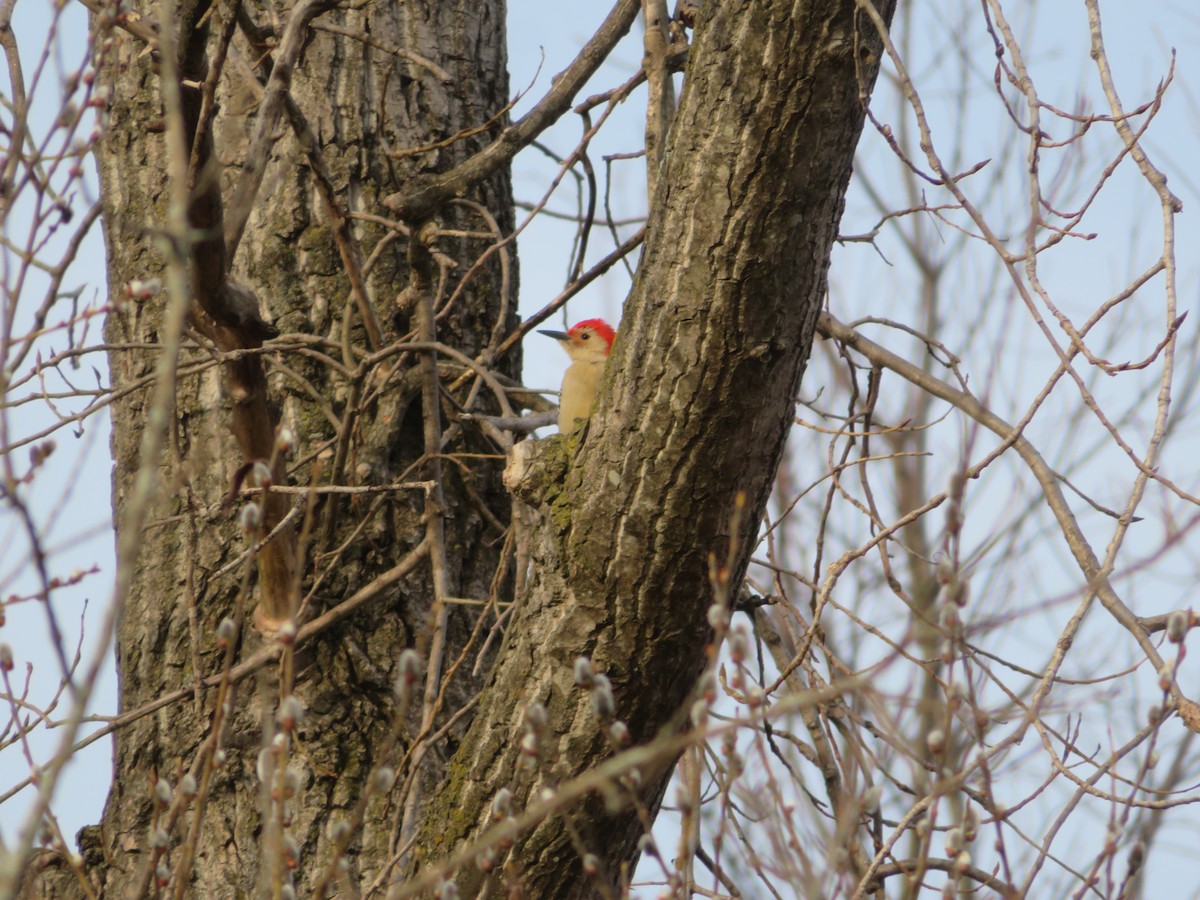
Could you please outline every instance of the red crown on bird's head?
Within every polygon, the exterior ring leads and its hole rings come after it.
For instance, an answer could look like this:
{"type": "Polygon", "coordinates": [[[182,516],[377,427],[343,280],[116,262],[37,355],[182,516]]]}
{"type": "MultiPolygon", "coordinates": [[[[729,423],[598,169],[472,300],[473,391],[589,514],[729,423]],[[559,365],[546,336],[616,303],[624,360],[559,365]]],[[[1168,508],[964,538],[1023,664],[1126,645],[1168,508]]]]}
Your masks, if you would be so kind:
{"type": "Polygon", "coordinates": [[[605,320],[598,318],[594,318],[581,321],[572,326],[568,331],[568,335],[573,337],[585,328],[589,328],[598,335],[605,341],[607,349],[611,350],[612,345],[615,338],[615,331],[605,320]]]}

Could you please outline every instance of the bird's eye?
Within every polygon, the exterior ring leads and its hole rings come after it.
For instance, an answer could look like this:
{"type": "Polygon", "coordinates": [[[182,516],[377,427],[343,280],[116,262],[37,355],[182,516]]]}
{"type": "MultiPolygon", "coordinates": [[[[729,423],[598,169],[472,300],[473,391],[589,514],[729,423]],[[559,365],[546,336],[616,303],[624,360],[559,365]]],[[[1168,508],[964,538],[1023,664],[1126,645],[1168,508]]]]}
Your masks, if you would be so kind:
{"type": "Polygon", "coordinates": [[[581,339],[586,340],[588,340],[591,336],[589,332],[583,332],[581,335],[581,339]]]}

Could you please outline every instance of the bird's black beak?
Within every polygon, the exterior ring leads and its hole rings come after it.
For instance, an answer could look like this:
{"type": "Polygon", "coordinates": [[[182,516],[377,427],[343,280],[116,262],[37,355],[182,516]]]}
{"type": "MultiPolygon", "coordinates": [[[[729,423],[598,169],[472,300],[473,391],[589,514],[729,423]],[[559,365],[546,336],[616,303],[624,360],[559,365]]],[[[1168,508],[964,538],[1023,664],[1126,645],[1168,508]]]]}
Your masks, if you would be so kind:
{"type": "Polygon", "coordinates": [[[566,341],[570,338],[567,333],[561,331],[545,330],[538,330],[538,333],[552,338],[559,341],[566,341]]]}

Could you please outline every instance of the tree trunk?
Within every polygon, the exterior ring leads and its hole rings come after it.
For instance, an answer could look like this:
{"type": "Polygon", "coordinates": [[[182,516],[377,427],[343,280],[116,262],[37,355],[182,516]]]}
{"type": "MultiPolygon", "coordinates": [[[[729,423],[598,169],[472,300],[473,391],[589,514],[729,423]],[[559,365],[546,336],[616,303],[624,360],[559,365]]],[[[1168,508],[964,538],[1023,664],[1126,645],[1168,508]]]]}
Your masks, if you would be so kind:
{"type": "MultiPolygon", "coordinates": [[[[704,3],[639,272],[585,441],[539,448],[522,490],[542,511],[533,539],[533,575],[470,730],[422,827],[421,854],[433,864],[415,888],[451,874],[441,860],[450,851],[474,846],[490,821],[497,796],[514,798],[497,811],[555,807],[546,787],[557,788],[614,754],[611,733],[574,682],[573,661],[583,656],[612,682],[616,713],[637,745],[682,727],[709,647],[710,555],[733,564],[716,579],[737,585],[745,569],[789,427],[826,287],[827,267],[870,91],[878,71],[882,47],[872,24],[842,0],[776,0],[764,3],[704,3]],[[546,709],[546,726],[529,726],[528,705],[536,702],[546,709]],[[745,497],[745,511],[735,517],[738,496],[745,497]]],[[[669,742],[620,786],[610,783],[519,836],[507,857],[459,867],[454,874],[464,897],[517,880],[528,897],[590,897],[619,891],[646,830],[641,817],[656,813],[679,747],[669,742]]],[[[894,4],[879,3],[889,21],[894,4]]]]}
{"type": "MultiPolygon", "coordinates": [[[[335,858],[336,820],[350,818],[373,769],[388,763],[401,783],[412,775],[404,755],[423,718],[421,684],[400,741],[389,741],[398,706],[394,689],[400,650],[431,647],[435,597],[427,555],[407,572],[393,569],[426,538],[430,516],[441,516],[449,559],[442,595],[491,597],[509,509],[495,462],[463,469],[442,464],[444,496],[417,488],[312,499],[310,531],[299,514],[258,552],[259,566],[239,561],[248,545],[237,527],[243,499],[230,500],[244,464],[260,460],[274,470],[275,484],[375,486],[429,481],[428,424],[446,432],[440,453],[496,454],[494,444],[425,412],[417,354],[384,352],[420,318],[407,301],[409,242],[375,223],[346,220],[348,209],[385,214],[378,200],[416,175],[447,169],[497,138],[508,98],[504,4],[498,0],[417,0],[349,5],[280,2],[202,3],[179,3],[181,103],[193,155],[189,260],[194,304],[183,349],[166,451],[153,470],[156,500],[144,525],[133,584],[121,613],[117,645],[121,715],[130,719],[115,733],[115,779],[101,825],[82,833],[85,860],[109,897],[144,892],[161,863],[171,872],[196,839],[188,882],[168,889],[207,898],[244,896],[265,885],[264,842],[293,842],[299,857],[294,889],[305,896],[335,858]],[[271,102],[268,78],[288,52],[287,25],[303,6],[321,28],[369,36],[370,43],[327,31],[303,29],[278,122],[264,137],[269,154],[261,185],[247,194],[248,150],[271,102]],[[297,647],[290,664],[243,665],[261,649],[280,656],[280,642],[253,629],[253,614],[272,627],[311,619],[373,585],[371,603],[297,647]],[[226,617],[237,621],[237,662],[222,718],[217,683],[227,660],[217,629],[226,617]],[[361,284],[380,328],[376,336],[345,272],[366,262],[357,246],[381,250],[361,284]],[[179,803],[179,781],[187,771],[211,780],[199,830],[196,804],[179,803]],[[304,714],[291,735],[278,723],[281,698],[292,686],[304,714]],[[225,281],[231,221],[248,198],[249,221],[225,281]],[[286,462],[271,463],[277,423],[292,429],[299,442],[286,462]],[[213,71],[219,112],[206,130],[200,89],[213,71]],[[259,776],[264,770],[294,772],[274,782],[294,798],[270,801],[259,776]],[[272,586],[284,615],[262,615],[272,586]],[[305,560],[310,568],[297,593],[296,567],[305,560]],[[276,826],[262,817],[264,805],[278,813],[276,826]],[[390,159],[388,153],[445,144],[390,159]],[[155,798],[159,780],[177,789],[155,798]]],[[[155,244],[167,215],[169,152],[165,135],[160,53],[102,17],[95,22],[96,41],[110,41],[101,77],[111,92],[108,129],[99,155],[111,296],[133,281],[161,278],[165,260],[155,244]]],[[[135,298],[106,323],[113,383],[114,507],[118,530],[137,478],[153,373],[163,333],[163,301],[135,298]]],[[[516,276],[495,254],[465,285],[463,295],[438,315],[437,337],[474,359],[515,327],[516,276]]],[[[384,874],[416,812],[392,803],[398,791],[373,797],[364,828],[349,844],[343,876],[365,885],[384,874]]],[[[512,202],[507,170],[500,170],[466,194],[511,232],[512,202]]],[[[443,304],[486,243],[445,237],[436,248],[451,264],[443,304]]],[[[440,729],[477,691],[471,659],[451,680],[433,726],[440,729]]],[[[430,747],[416,784],[433,784],[466,725],[462,720],[430,747]]],[[[477,615],[458,605],[449,610],[445,659],[453,661],[470,636],[477,615]]],[[[26,891],[76,897],[80,887],[65,866],[26,880],[26,891]]],[[[442,208],[438,225],[485,233],[489,223],[461,203],[442,208]]],[[[262,538],[305,498],[292,494],[263,503],[262,538]]],[[[159,24],[163,7],[147,1],[132,29],[159,24]]],[[[488,363],[512,376],[520,370],[516,351],[488,363]]],[[[453,388],[454,401],[470,408],[477,384],[453,388]]],[[[485,390],[475,410],[496,411],[485,390]]]]}

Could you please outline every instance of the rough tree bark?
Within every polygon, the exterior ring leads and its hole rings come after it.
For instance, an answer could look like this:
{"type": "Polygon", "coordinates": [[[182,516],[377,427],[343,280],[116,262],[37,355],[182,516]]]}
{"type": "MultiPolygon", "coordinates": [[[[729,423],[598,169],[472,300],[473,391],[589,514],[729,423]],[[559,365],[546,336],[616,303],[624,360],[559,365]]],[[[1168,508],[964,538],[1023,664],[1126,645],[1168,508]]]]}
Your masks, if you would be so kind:
{"type": "MultiPolygon", "coordinates": [[[[434,591],[427,561],[381,585],[376,580],[425,540],[430,505],[420,489],[317,502],[312,535],[302,543],[299,516],[260,552],[251,593],[241,602],[239,505],[227,501],[242,464],[271,458],[276,424],[288,425],[299,437],[289,472],[275,465],[275,483],[378,485],[428,480],[421,386],[415,353],[386,356],[386,345],[409,330],[407,242],[376,224],[346,221],[347,210],[385,212],[379,199],[419,174],[447,170],[497,138],[508,96],[503,0],[435,0],[358,4],[186,0],[177,4],[182,105],[192,156],[191,316],[166,452],[155,471],[157,498],[144,531],[134,584],[120,619],[117,651],[123,724],[115,736],[115,778],[101,825],[80,835],[88,871],[109,897],[144,893],[160,859],[176,865],[193,825],[194,808],[178,816],[154,799],[156,779],[175,785],[189,769],[199,778],[213,756],[215,685],[226,661],[216,633],[226,616],[239,619],[238,661],[251,660],[265,641],[251,626],[252,613],[274,584],[278,613],[297,601],[293,575],[298,558],[311,567],[298,595],[320,583],[304,614],[308,619],[371,585],[381,587],[371,606],[300,646],[293,672],[265,664],[234,685],[220,739],[223,761],[213,774],[187,896],[243,897],[261,887],[263,824],[259,751],[276,726],[281,681],[294,683],[304,711],[288,759],[300,777],[287,831],[299,846],[296,891],[305,895],[333,857],[329,820],[349,817],[373,767],[387,761],[404,780],[403,742],[380,760],[394,716],[397,657],[404,647],[428,647],[434,591]],[[250,183],[248,150],[271,103],[283,102],[259,149],[268,149],[260,186],[250,183]],[[374,314],[357,301],[346,270],[364,265],[348,236],[381,252],[360,286],[374,314]],[[294,70],[278,74],[284,93],[272,99],[271,73],[294,49],[294,70]],[[317,23],[289,38],[287,24],[302,11],[317,23]],[[241,213],[249,215],[235,258],[228,259],[241,213]],[[212,120],[201,87],[211,75],[216,89],[212,120]],[[164,826],[169,853],[152,847],[154,826],[164,826]],[[275,548],[283,548],[281,571],[268,571],[275,548]],[[436,144],[438,148],[390,158],[388,153],[436,144]]],[[[164,9],[148,0],[116,28],[110,12],[95,21],[95,40],[109,43],[102,78],[110,93],[107,131],[99,158],[111,294],[161,275],[164,259],[155,242],[166,216],[168,158],[156,31],[164,9]]],[[[114,518],[118,527],[138,473],[140,435],[147,427],[148,393],[163,326],[162,301],[135,298],[106,325],[113,381],[114,518]]],[[[500,554],[509,505],[494,462],[469,473],[445,466],[442,503],[449,560],[446,593],[487,599],[500,554]]],[[[515,326],[516,272],[494,255],[438,320],[438,337],[474,358],[515,326]]],[[[369,883],[395,854],[403,811],[384,795],[372,801],[366,825],[349,850],[350,877],[369,883]]],[[[465,196],[493,214],[503,234],[513,229],[509,174],[503,169],[475,182],[465,196]]],[[[83,896],[68,868],[52,865],[25,881],[30,894],[83,896]]],[[[444,238],[437,249],[460,266],[446,274],[452,291],[485,243],[444,238]]],[[[496,453],[496,446],[445,421],[444,453],[496,453]]],[[[476,688],[465,666],[450,685],[436,727],[467,703],[476,688]]],[[[438,225],[485,233],[489,224],[462,204],[440,208],[438,225]]],[[[449,614],[448,660],[463,646],[475,618],[457,607],[449,614]]],[[[293,494],[266,506],[262,536],[298,501],[293,494]]],[[[432,763],[454,751],[461,724],[430,749],[432,763]]],[[[503,374],[519,372],[518,351],[491,362],[503,374]]],[[[431,765],[421,777],[433,783],[440,767],[431,765]]],[[[479,411],[496,411],[485,390],[479,411]]],[[[419,689],[412,731],[421,721],[419,689]]],[[[453,394],[464,403],[470,383],[453,394]]]]}
{"type": "MultiPolygon", "coordinates": [[[[846,0],[766,0],[754,3],[704,3],[634,291],[627,303],[595,417],[582,446],[550,446],[536,456],[525,492],[543,507],[533,542],[533,575],[470,730],[423,825],[421,852],[432,863],[480,836],[498,792],[512,790],[515,811],[544,796],[541,791],[595,766],[614,753],[585,692],[574,687],[573,660],[584,655],[612,681],[617,718],[625,722],[635,744],[651,740],[668,724],[678,726],[706,657],[709,553],[723,559],[734,539],[732,583],[741,580],[784,444],[826,286],[826,271],[868,99],[878,71],[882,47],[873,26],[846,0]],[[537,701],[548,711],[536,775],[520,766],[528,704],[537,701]],[[739,493],[748,500],[738,535],[728,531],[739,493]]],[[[454,874],[464,896],[501,895],[504,880],[519,880],[526,896],[566,898],[616,891],[645,831],[635,807],[612,803],[620,791],[592,795],[522,836],[488,876],[469,864],[454,874]],[[583,870],[585,852],[598,857],[600,887],[583,870]]],[[[644,808],[655,813],[671,770],[672,756],[640,771],[639,795],[644,808]]],[[[889,21],[895,4],[876,4],[889,21]]]]}

